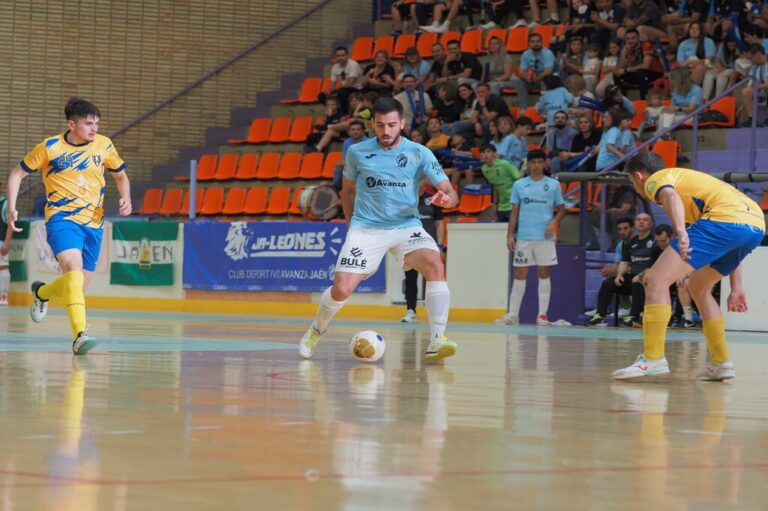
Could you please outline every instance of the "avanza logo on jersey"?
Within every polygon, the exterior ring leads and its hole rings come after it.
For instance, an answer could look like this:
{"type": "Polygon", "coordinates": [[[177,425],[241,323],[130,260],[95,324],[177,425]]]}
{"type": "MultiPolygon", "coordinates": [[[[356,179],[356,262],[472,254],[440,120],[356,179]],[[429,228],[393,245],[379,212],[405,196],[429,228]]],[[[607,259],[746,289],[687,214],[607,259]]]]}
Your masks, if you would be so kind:
{"type": "Polygon", "coordinates": [[[370,176],[365,179],[366,186],[369,188],[380,187],[394,187],[403,188],[407,186],[407,182],[384,180],[386,179],[377,178],[370,176]]]}

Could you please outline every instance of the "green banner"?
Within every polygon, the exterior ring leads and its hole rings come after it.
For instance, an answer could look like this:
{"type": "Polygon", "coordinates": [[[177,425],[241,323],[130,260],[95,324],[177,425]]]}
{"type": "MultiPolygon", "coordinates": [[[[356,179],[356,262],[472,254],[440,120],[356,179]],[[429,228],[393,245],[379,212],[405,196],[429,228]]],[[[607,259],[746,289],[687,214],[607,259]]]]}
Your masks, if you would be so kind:
{"type": "Polygon", "coordinates": [[[179,247],[178,242],[178,222],[139,222],[127,221],[113,223],[110,256],[110,284],[141,286],[168,286],[174,284],[174,256],[179,247]]]}

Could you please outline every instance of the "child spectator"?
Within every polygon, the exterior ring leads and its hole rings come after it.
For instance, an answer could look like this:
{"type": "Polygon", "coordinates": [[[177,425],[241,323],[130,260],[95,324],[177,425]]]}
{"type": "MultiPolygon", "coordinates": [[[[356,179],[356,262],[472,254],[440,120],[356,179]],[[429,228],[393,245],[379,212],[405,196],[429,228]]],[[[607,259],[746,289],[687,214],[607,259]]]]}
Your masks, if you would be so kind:
{"type": "MultiPolygon", "coordinates": [[[[448,147],[453,154],[465,156],[472,156],[471,152],[472,148],[471,144],[463,133],[459,132],[452,136],[448,147]]],[[[446,174],[446,175],[450,177],[452,184],[458,185],[462,176],[462,172],[456,168],[451,167],[444,169],[446,174]]],[[[471,184],[474,180],[474,169],[468,168],[470,169],[464,169],[463,173],[465,178],[466,184],[471,184]]],[[[454,164],[452,162],[446,162],[446,166],[454,164]]]]}
{"type": "Polygon", "coordinates": [[[587,49],[581,74],[586,83],[586,89],[592,93],[595,92],[600,73],[601,64],[599,56],[600,52],[600,47],[596,45],[592,44],[587,49]]]}
{"type": "Polygon", "coordinates": [[[512,189],[515,181],[522,177],[521,171],[511,163],[500,158],[494,145],[488,143],[480,147],[480,156],[483,163],[481,171],[486,180],[494,187],[494,203],[496,206],[498,222],[508,222],[512,206],[510,201],[512,189]]]}
{"type": "Polygon", "coordinates": [[[632,101],[627,98],[619,87],[615,85],[612,85],[608,87],[607,86],[604,101],[605,110],[609,110],[615,108],[622,110],[628,113],[632,116],[635,116],[636,110],[632,101]]]}
{"type": "Polygon", "coordinates": [[[534,126],[533,120],[525,116],[521,116],[517,120],[514,127],[514,131],[503,138],[497,150],[501,157],[513,164],[517,168],[522,170],[528,153],[528,148],[526,138],[534,126]]]}
{"type": "Polygon", "coordinates": [[[442,132],[442,121],[438,118],[430,118],[427,123],[427,131],[428,139],[425,144],[429,149],[443,149],[447,148],[450,142],[450,136],[442,132]]]}
{"type": "Polygon", "coordinates": [[[585,78],[579,75],[571,75],[565,82],[565,86],[571,93],[573,97],[572,105],[568,111],[572,118],[582,115],[587,115],[591,114],[593,110],[587,107],[578,106],[582,97],[589,100],[595,101],[595,98],[593,94],[587,90],[587,84],[585,78]]]}
{"type": "Polygon", "coordinates": [[[647,105],[643,113],[643,120],[638,129],[636,134],[639,139],[646,128],[659,125],[660,118],[663,112],[662,97],[660,93],[653,91],[649,93],[647,100],[647,105]]]}
{"type": "Polygon", "coordinates": [[[582,75],[585,57],[583,40],[578,37],[573,37],[568,42],[568,47],[566,53],[560,57],[560,61],[559,74],[562,80],[566,80],[570,75],[582,75]]]}
{"type": "Polygon", "coordinates": [[[614,77],[613,72],[618,66],[621,49],[620,43],[617,39],[613,39],[608,44],[608,53],[603,59],[601,65],[601,72],[603,73],[603,77],[599,82],[595,90],[596,96],[600,99],[604,98],[606,88],[610,85],[614,85],[614,77]]]}
{"type": "Polygon", "coordinates": [[[562,84],[560,77],[554,75],[550,75],[543,78],[544,91],[540,99],[536,105],[536,109],[546,120],[547,127],[553,126],[555,113],[559,111],[563,111],[567,112],[569,107],[573,101],[573,96],[562,84]]]}
{"type": "Polygon", "coordinates": [[[596,165],[596,170],[600,172],[607,169],[624,155],[620,149],[622,142],[622,130],[627,129],[631,123],[632,118],[627,112],[617,109],[613,109],[605,112],[603,116],[603,126],[604,132],[599,145],[599,150],[596,165]]]}

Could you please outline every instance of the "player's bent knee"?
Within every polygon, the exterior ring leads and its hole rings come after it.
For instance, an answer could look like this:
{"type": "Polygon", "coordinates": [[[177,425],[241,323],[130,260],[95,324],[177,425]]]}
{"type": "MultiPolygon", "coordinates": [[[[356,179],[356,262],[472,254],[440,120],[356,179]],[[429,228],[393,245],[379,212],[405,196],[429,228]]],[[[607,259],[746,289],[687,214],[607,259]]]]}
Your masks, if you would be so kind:
{"type": "Polygon", "coordinates": [[[434,257],[425,262],[423,269],[423,274],[424,278],[428,281],[437,281],[446,280],[445,277],[444,265],[443,264],[439,257],[434,257]]]}

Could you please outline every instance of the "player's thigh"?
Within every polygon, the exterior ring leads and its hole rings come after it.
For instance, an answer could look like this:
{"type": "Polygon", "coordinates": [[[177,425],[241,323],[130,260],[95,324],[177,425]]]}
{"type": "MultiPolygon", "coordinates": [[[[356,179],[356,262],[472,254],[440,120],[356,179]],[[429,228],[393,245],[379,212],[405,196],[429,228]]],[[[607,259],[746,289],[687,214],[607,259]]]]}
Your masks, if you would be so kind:
{"type": "Polygon", "coordinates": [[[557,257],[556,246],[555,242],[551,240],[539,240],[532,242],[532,249],[534,262],[537,266],[542,267],[555,266],[558,262],[557,257]]]}
{"type": "Polygon", "coordinates": [[[101,250],[103,234],[103,229],[99,228],[90,228],[81,226],[84,232],[83,236],[82,261],[82,266],[84,270],[91,272],[95,271],[101,250]]]}
{"type": "Polygon", "coordinates": [[[72,248],[61,251],[56,256],[56,258],[58,263],[64,273],[74,271],[83,271],[83,259],[81,250],[76,248],[72,248]]]}
{"type": "Polygon", "coordinates": [[[434,249],[422,248],[411,251],[404,256],[404,265],[415,270],[419,273],[428,281],[438,281],[446,279],[445,275],[444,266],[440,253],[434,249]]]}
{"type": "Polygon", "coordinates": [[[375,273],[391,244],[387,231],[380,230],[351,227],[337,259],[336,272],[341,272],[368,275],[375,273]]]}
{"type": "Polygon", "coordinates": [[[658,259],[648,271],[645,276],[644,282],[647,289],[662,290],[665,292],[671,285],[693,271],[694,269],[689,263],[682,260],[678,252],[669,245],[664,251],[658,259]]]}
{"type": "Polygon", "coordinates": [[[694,296],[703,296],[711,292],[715,285],[722,280],[723,276],[720,272],[710,266],[706,266],[693,272],[688,281],[687,291],[694,296]]]}
{"type": "Polygon", "coordinates": [[[370,276],[370,274],[346,272],[347,271],[336,271],[334,275],[334,281],[332,293],[332,297],[334,300],[341,301],[346,300],[356,289],[361,282],[370,276]]]}
{"type": "Polygon", "coordinates": [[[440,251],[435,241],[427,231],[420,226],[408,229],[399,229],[393,236],[393,243],[389,250],[403,269],[414,268],[428,280],[445,280],[444,271],[440,251]]]}

